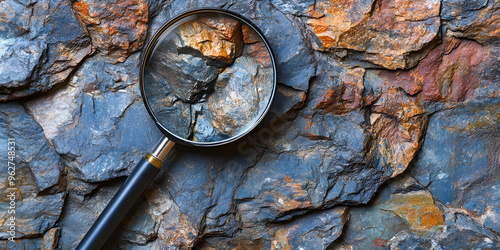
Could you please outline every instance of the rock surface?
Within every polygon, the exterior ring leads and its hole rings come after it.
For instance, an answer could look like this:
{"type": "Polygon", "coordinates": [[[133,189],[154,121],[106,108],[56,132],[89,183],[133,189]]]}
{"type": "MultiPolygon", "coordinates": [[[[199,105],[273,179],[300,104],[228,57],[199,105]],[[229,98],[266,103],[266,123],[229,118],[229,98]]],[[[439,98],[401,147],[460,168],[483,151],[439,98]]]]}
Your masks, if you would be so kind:
{"type": "Polygon", "coordinates": [[[440,17],[439,19],[440,4],[439,0],[426,1],[422,3],[407,0],[391,1],[380,0],[352,1],[353,0],[341,1],[324,0],[316,2],[308,8],[308,13],[311,17],[308,23],[315,37],[313,44],[316,50],[328,50],[345,49],[355,52],[362,52],[361,57],[365,60],[388,69],[401,69],[413,67],[426,53],[419,53],[433,43],[439,37],[440,17]]]}
{"type": "Polygon", "coordinates": [[[92,39],[92,44],[100,51],[107,55],[112,62],[122,62],[131,54],[141,49],[145,41],[147,29],[148,17],[148,2],[141,0],[127,0],[105,1],[83,0],[81,1],[73,1],[73,10],[87,26],[90,35],[92,39]]]}
{"type": "MultiPolygon", "coordinates": [[[[16,140],[16,180],[13,187],[8,181],[9,171],[5,166],[0,173],[0,187],[15,192],[16,224],[14,243],[5,229],[0,233],[0,249],[74,249],[134,166],[162,135],[147,113],[139,92],[140,51],[146,39],[170,18],[189,9],[207,7],[228,9],[244,16],[262,29],[275,54],[279,82],[270,112],[252,132],[234,143],[214,148],[175,147],[161,171],[136,207],[106,245],[106,249],[494,249],[500,248],[499,193],[500,56],[498,1],[426,0],[422,2],[374,0],[350,1],[227,1],[221,0],[185,1],[8,1],[0,3],[0,137],[0,157],[2,164],[7,163],[9,137],[16,140]]],[[[216,99],[199,104],[208,88],[213,87],[216,95],[226,96],[242,92],[236,78],[255,88],[269,76],[270,62],[263,44],[244,24],[205,19],[186,28],[181,56],[167,57],[169,66],[183,73],[174,77],[190,80],[189,91],[177,90],[156,75],[145,74],[160,92],[158,105],[166,105],[164,119],[179,117],[179,133],[189,135],[191,126],[204,132],[193,136],[219,138],[216,129],[227,130],[249,118],[250,107],[261,109],[257,104],[228,106],[220,111],[216,99]],[[223,128],[212,112],[232,119],[231,125],[223,128]]],[[[0,197],[0,224],[6,229],[10,202],[8,192],[0,197]]],[[[256,101],[247,96],[240,96],[240,102],[256,101]]]]}
{"type": "Polygon", "coordinates": [[[75,68],[87,55],[92,53],[91,42],[86,30],[79,22],[67,1],[53,0],[27,1],[22,2],[12,0],[0,2],[0,20],[1,24],[0,29],[0,67],[2,71],[0,78],[0,101],[11,100],[49,90],[56,85],[65,82],[75,68]]]}
{"type": "Polygon", "coordinates": [[[144,91],[148,103],[159,122],[167,131],[180,138],[200,142],[217,142],[241,135],[259,119],[269,107],[275,83],[274,67],[269,50],[260,36],[248,25],[242,26],[242,22],[228,15],[201,13],[180,20],[159,37],[145,66],[144,91]]]}

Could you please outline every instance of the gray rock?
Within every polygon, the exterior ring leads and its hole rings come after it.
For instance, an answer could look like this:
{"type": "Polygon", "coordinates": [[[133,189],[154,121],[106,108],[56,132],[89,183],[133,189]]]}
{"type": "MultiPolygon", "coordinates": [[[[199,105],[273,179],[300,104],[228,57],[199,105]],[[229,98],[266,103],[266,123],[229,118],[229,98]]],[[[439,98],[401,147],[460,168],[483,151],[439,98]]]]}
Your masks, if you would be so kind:
{"type": "Polygon", "coordinates": [[[270,69],[263,68],[258,65],[255,60],[243,56],[236,59],[234,64],[223,71],[218,77],[214,88],[214,92],[207,101],[207,107],[213,118],[210,124],[220,132],[218,133],[228,137],[232,137],[245,132],[248,127],[253,125],[257,119],[261,116],[269,104],[270,97],[273,90],[273,75],[270,69]]]}
{"type": "MultiPolygon", "coordinates": [[[[35,194],[41,192],[53,192],[59,189],[58,185],[62,174],[63,164],[61,158],[53,147],[45,137],[42,128],[28,113],[22,106],[14,102],[9,103],[4,103],[0,104],[1,109],[0,114],[0,138],[2,143],[6,146],[9,138],[15,139],[15,149],[16,155],[15,162],[19,168],[26,169],[34,180],[35,194]]],[[[1,147],[0,153],[3,157],[8,155],[7,147],[1,147]]],[[[7,173],[6,171],[4,177],[7,178],[7,173]]],[[[24,194],[28,196],[33,194],[24,194]]]]}
{"type": "Polygon", "coordinates": [[[450,0],[444,0],[442,3],[442,18],[445,22],[445,26],[454,36],[463,37],[474,39],[482,43],[491,44],[498,44],[498,38],[496,33],[500,25],[497,19],[497,13],[500,8],[500,4],[495,1],[480,0],[478,1],[450,0]]]}
{"type": "Polygon", "coordinates": [[[462,208],[470,212],[472,216],[486,227],[499,233],[500,226],[495,219],[498,215],[498,192],[492,192],[499,184],[498,179],[492,179],[488,177],[499,172],[499,165],[497,161],[499,137],[498,114],[500,106],[498,99],[484,99],[480,101],[471,102],[460,107],[436,113],[431,118],[423,147],[414,166],[410,171],[418,180],[424,183],[429,183],[427,187],[439,201],[448,207],[462,208]]]}
{"type": "MultiPolygon", "coordinates": [[[[14,102],[0,104],[0,143],[12,136],[19,138],[18,166],[19,222],[17,242],[0,241],[2,248],[50,248],[73,249],[122,183],[129,170],[161,136],[144,107],[138,89],[139,53],[145,34],[149,34],[174,15],[196,7],[213,7],[237,11],[263,30],[276,54],[280,78],[276,97],[269,114],[254,130],[240,140],[217,148],[199,148],[176,146],[152,185],[129,218],[107,244],[105,249],[306,249],[471,248],[498,249],[498,198],[494,191],[497,185],[498,85],[498,49],[494,35],[496,2],[443,1],[441,13],[438,0],[417,4],[403,0],[404,11],[389,1],[351,2],[350,12],[361,14],[365,24],[352,24],[353,29],[376,26],[378,31],[351,32],[370,42],[359,44],[359,38],[348,41],[368,52],[339,49],[312,52],[315,34],[322,36],[321,29],[310,30],[305,22],[329,14],[328,1],[151,1],[147,12],[144,1],[129,1],[111,10],[107,7],[115,2],[81,1],[72,3],[42,0],[36,1],[2,1],[1,7],[9,6],[2,16],[0,56],[2,87],[7,99],[30,94],[36,84],[65,83],[48,92],[18,104],[14,102]],[[398,67],[390,58],[377,58],[395,68],[416,67],[396,71],[375,69],[370,53],[386,45],[409,47],[398,67]],[[71,12],[76,12],[89,28],[99,53],[80,62],[91,50],[89,37],[71,12]],[[420,43],[416,40],[425,33],[436,37],[420,43]],[[444,43],[432,48],[439,39],[440,19],[444,43]],[[379,34],[376,39],[370,39],[371,32],[379,34]],[[465,41],[461,36],[479,41],[465,41]],[[423,33],[413,32],[420,26],[423,33]]],[[[188,92],[171,90],[164,76],[146,75],[158,90],[158,106],[167,108],[161,122],[175,124],[170,130],[196,140],[219,140],[224,138],[209,103],[211,94],[221,98],[244,92],[235,82],[263,72],[265,77],[253,79],[248,85],[252,86],[269,76],[270,65],[263,44],[242,31],[244,48],[234,47],[234,53],[220,63],[198,43],[183,43],[180,55],[167,57],[181,74],[174,77],[189,79],[188,92]],[[244,60],[246,72],[235,70],[244,60]]],[[[225,106],[224,116],[232,115],[236,124],[248,121],[243,111],[259,112],[263,105],[225,106]]],[[[207,22],[214,35],[221,35],[221,26],[207,22]]],[[[7,173],[5,168],[0,177],[0,185],[5,191],[7,173]]],[[[0,205],[5,214],[7,201],[4,197],[0,205]]],[[[235,28],[234,38],[241,39],[239,30],[235,28]]],[[[0,159],[8,153],[0,147],[0,159]]],[[[393,56],[392,51],[382,51],[384,56],[393,56]]],[[[245,100],[256,101],[250,94],[245,100]]]]}
{"type": "Polygon", "coordinates": [[[65,81],[70,74],[83,58],[92,52],[90,41],[85,28],[81,26],[67,2],[54,0],[42,0],[22,5],[15,1],[6,1],[1,3],[5,14],[2,19],[4,25],[0,30],[0,35],[3,39],[0,51],[0,68],[2,72],[0,79],[0,100],[10,100],[49,90],[54,86],[65,81]]]}
{"type": "MultiPolygon", "coordinates": [[[[161,44],[157,47],[158,52],[154,53],[145,70],[154,76],[156,82],[158,78],[163,78],[169,92],[174,94],[176,98],[178,98],[185,102],[193,103],[197,102],[204,97],[209,90],[213,88],[213,82],[217,77],[219,69],[215,67],[207,65],[207,63],[204,59],[187,54],[178,54],[170,49],[175,51],[175,47],[171,47],[167,44],[161,44]]],[[[159,90],[149,81],[145,82],[145,88],[152,92],[159,90]]],[[[156,100],[150,100],[153,104],[156,100]]]]}
{"type": "Polygon", "coordinates": [[[314,5],[315,4],[315,0],[295,0],[291,1],[277,0],[272,0],[271,2],[274,6],[276,8],[282,12],[285,13],[295,15],[306,15],[306,11],[309,7],[314,5]]]}
{"type": "Polygon", "coordinates": [[[32,101],[28,105],[34,116],[44,128],[51,130],[52,143],[58,153],[65,156],[65,160],[77,177],[88,182],[97,182],[120,176],[126,175],[129,167],[131,167],[159,140],[161,136],[140,100],[138,86],[134,84],[138,81],[137,72],[139,56],[136,54],[123,63],[115,64],[108,64],[102,57],[95,57],[85,63],[75,75],[73,85],[57,90],[55,96],[44,96],[32,101]],[[64,113],[62,117],[52,120],[52,113],[54,109],[59,110],[58,106],[52,106],[53,103],[59,103],[56,96],[63,96],[65,99],[64,103],[69,106],[67,111],[56,111],[64,113]]]}

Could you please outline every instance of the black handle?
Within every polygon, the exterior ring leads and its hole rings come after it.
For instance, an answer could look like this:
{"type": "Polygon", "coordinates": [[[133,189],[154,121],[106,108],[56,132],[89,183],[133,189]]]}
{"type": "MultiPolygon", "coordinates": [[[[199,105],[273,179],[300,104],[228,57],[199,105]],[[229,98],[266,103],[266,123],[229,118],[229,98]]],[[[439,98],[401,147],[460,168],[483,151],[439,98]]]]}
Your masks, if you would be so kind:
{"type": "Polygon", "coordinates": [[[133,170],[125,182],[121,187],[94,224],[90,229],[77,247],[78,250],[96,250],[101,248],[113,232],[146,189],[160,170],[160,169],[152,164],[147,160],[144,157],[133,170]]]}

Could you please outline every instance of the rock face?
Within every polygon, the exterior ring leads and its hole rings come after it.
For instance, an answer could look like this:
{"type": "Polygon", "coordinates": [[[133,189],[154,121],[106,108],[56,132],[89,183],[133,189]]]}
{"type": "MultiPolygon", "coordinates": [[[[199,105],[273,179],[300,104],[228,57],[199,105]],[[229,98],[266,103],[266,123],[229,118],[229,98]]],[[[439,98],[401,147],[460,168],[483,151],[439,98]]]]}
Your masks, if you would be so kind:
{"type": "Polygon", "coordinates": [[[181,138],[198,142],[215,142],[241,135],[258,120],[269,107],[275,84],[275,74],[270,53],[264,42],[257,32],[241,21],[228,15],[200,13],[178,20],[160,36],[147,60],[144,79],[144,92],[152,111],[162,126],[170,133],[181,138]]]}
{"type": "Polygon", "coordinates": [[[445,22],[446,29],[455,36],[468,38],[476,40],[482,43],[489,43],[498,44],[499,29],[500,25],[500,20],[497,13],[500,8],[500,3],[497,1],[475,1],[453,0],[444,0],[442,3],[442,18],[445,22]]]}
{"type": "Polygon", "coordinates": [[[85,28],[81,26],[67,1],[50,0],[32,1],[9,1],[0,2],[0,21],[2,25],[0,29],[0,67],[2,71],[0,78],[0,101],[11,100],[49,90],[54,86],[65,81],[74,69],[92,50],[90,39],[85,28]]]}
{"type": "MultiPolygon", "coordinates": [[[[59,1],[54,0],[0,2],[0,160],[5,167],[9,161],[8,139],[15,140],[15,181],[10,184],[7,166],[0,171],[0,187],[5,191],[0,200],[0,225],[5,229],[10,226],[9,211],[14,196],[15,218],[14,242],[6,229],[0,232],[0,249],[74,249],[136,164],[162,135],[146,111],[139,90],[139,70],[142,45],[165,21],[189,9],[206,7],[227,9],[243,15],[261,29],[271,45],[277,64],[278,84],[270,112],[252,132],[233,143],[213,148],[176,147],[140,202],[104,248],[108,249],[500,249],[499,198],[500,51],[498,31],[499,1],[426,0],[418,2],[402,0],[320,1],[303,0],[289,1],[59,1]]],[[[148,103],[175,134],[199,141],[221,140],[234,133],[267,105],[263,84],[272,78],[271,58],[260,37],[242,22],[206,16],[187,22],[151,63],[144,81],[149,82],[148,103]]]]}
{"type": "Polygon", "coordinates": [[[405,0],[395,1],[376,0],[358,1],[347,0],[343,1],[326,0],[317,2],[308,8],[307,14],[312,18],[307,22],[311,28],[315,37],[313,44],[317,50],[326,50],[345,49],[357,52],[365,52],[360,55],[363,59],[385,68],[392,69],[410,68],[417,64],[424,54],[417,56],[411,54],[416,54],[430,45],[439,35],[440,20],[439,16],[440,6],[440,1],[436,0],[423,2],[423,3],[405,0]]]}
{"type": "MultiPolygon", "coordinates": [[[[2,209],[0,222],[3,228],[10,228],[13,221],[15,226],[15,233],[14,238],[30,238],[42,235],[58,221],[62,212],[65,194],[62,177],[63,163],[60,156],[45,137],[40,126],[21,105],[15,102],[1,103],[0,120],[0,141],[7,146],[0,148],[5,164],[5,170],[0,173],[2,180],[1,188],[6,191],[0,202],[2,209]],[[13,144],[7,144],[12,140],[13,144]],[[14,220],[10,219],[14,216],[14,220]]],[[[12,236],[6,229],[0,235],[1,240],[6,240],[12,236]]]]}
{"type": "Polygon", "coordinates": [[[122,62],[132,53],[141,49],[146,36],[148,17],[148,5],[146,1],[140,0],[127,0],[105,1],[81,0],[83,1],[73,1],[73,10],[86,25],[91,36],[93,45],[100,51],[107,55],[113,61],[118,62],[122,62]]]}

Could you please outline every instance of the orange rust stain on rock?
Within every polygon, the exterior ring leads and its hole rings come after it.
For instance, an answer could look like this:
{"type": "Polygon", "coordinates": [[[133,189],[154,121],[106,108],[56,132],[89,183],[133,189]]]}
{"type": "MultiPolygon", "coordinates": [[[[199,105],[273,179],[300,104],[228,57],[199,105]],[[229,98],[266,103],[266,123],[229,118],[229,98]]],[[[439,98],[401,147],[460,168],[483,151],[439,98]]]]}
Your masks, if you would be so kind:
{"type": "Polygon", "coordinates": [[[309,196],[306,190],[303,189],[303,184],[299,182],[294,182],[294,180],[290,178],[285,176],[284,178],[286,183],[285,188],[289,190],[286,190],[293,194],[290,196],[284,196],[283,193],[274,190],[267,193],[267,195],[273,196],[275,201],[274,203],[277,209],[282,212],[286,212],[291,210],[308,207],[312,205],[309,199],[309,196]]]}
{"type": "Polygon", "coordinates": [[[363,81],[364,69],[356,68],[349,71],[341,76],[341,85],[335,88],[330,89],[326,90],[323,96],[321,101],[317,104],[315,108],[327,111],[338,115],[345,114],[352,111],[357,110],[363,107],[363,98],[362,96],[364,88],[363,85],[363,81]]]}
{"type": "Polygon", "coordinates": [[[389,69],[408,68],[416,64],[418,60],[410,57],[409,53],[423,49],[437,38],[440,21],[439,17],[440,1],[435,0],[422,3],[409,0],[379,0],[374,5],[372,1],[366,1],[358,2],[350,0],[322,0],[305,10],[310,17],[308,24],[320,42],[312,44],[316,50],[327,50],[343,48],[367,52],[366,58],[371,62],[389,69]]]}
{"type": "Polygon", "coordinates": [[[371,114],[370,121],[372,126],[371,130],[375,138],[374,142],[376,146],[371,150],[377,150],[380,155],[384,158],[386,163],[390,165],[393,170],[392,177],[396,176],[400,174],[406,169],[420,147],[422,143],[422,141],[427,124],[427,116],[423,115],[413,117],[406,120],[402,121],[379,114],[371,114]]]}
{"type": "Polygon", "coordinates": [[[379,247],[387,247],[387,242],[388,244],[389,240],[378,238],[377,237],[374,241],[374,246],[379,247]]]}
{"type": "Polygon", "coordinates": [[[187,22],[179,27],[180,34],[187,47],[197,50],[207,57],[221,61],[229,64],[233,62],[235,58],[241,54],[243,47],[243,36],[241,28],[241,22],[235,20],[224,18],[218,18],[206,17],[187,22]]]}
{"type": "Polygon", "coordinates": [[[73,7],[76,13],[86,25],[92,38],[93,44],[101,51],[106,52],[110,57],[118,62],[125,60],[128,55],[136,51],[143,45],[146,35],[148,19],[148,9],[147,2],[143,0],[117,0],[111,3],[107,3],[79,1],[74,3],[73,7]]]}
{"type": "Polygon", "coordinates": [[[423,101],[446,102],[460,102],[473,98],[475,89],[479,87],[479,80],[475,72],[481,72],[481,61],[486,60],[490,60],[491,56],[478,42],[450,38],[442,44],[431,50],[427,56],[414,68],[407,71],[401,71],[397,72],[389,71],[381,71],[379,75],[387,86],[394,88],[400,87],[407,93],[414,96],[423,101]]]}
{"type": "Polygon", "coordinates": [[[243,39],[244,43],[249,44],[260,42],[263,40],[260,37],[252,28],[245,24],[243,24],[241,28],[242,29],[243,39]]]}
{"type": "Polygon", "coordinates": [[[274,250],[290,250],[292,249],[288,242],[287,233],[285,230],[281,229],[280,229],[276,231],[274,235],[274,239],[272,241],[271,249],[274,250]]]}
{"type": "Polygon", "coordinates": [[[89,11],[89,4],[87,2],[83,1],[79,1],[74,3],[74,7],[76,8],[77,12],[84,16],[90,16],[89,11]]]}
{"type": "Polygon", "coordinates": [[[178,221],[174,226],[172,222],[166,222],[165,220],[160,223],[160,228],[158,232],[159,245],[162,245],[166,247],[173,246],[178,246],[182,249],[190,249],[193,245],[195,237],[197,234],[196,228],[192,226],[190,222],[185,217],[183,214],[179,214],[178,221]]]}
{"type": "Polygon", "coordinates": [[[444,223],[444,217],[442,211],[435,205],[431,193],[424,191],[417,191],[404,194],[392,194],[390,201],[386,204],[384,209],[391,211],[406,221],[415,232],[424,234],[436,230],[441,230],[444,223]]]}
{"type": "Polygon", "coordinates": [[[425,113],[425,112],[418,99],[414,97],[406,95],[404,92],[397,89],[390,89],[382,94],[376,103],[372,104],[372,110],[373,112],[385,114],[399,119],[405,121],[415,116],[420,115],[425,113]]]}
{"type": "Polygon", "coordinates": [[[433,207],[421,207],[420,210],[420,224],[423,228],[427,229],[431,229],[433,227],[437,225],[443,225],[444,223],[444,218],[442,213],[440,209],[435,206],[433,207]]]}
{"type": "Polygon", "coordinates": [[[257,42],[252,44],[248,44],[244,47],[243,54],[250,57],[255,59],[255,61],[265,68],[270,67],[272,66],[271,61],[270,54],[267,48],[263,42],[257,42]]]}

